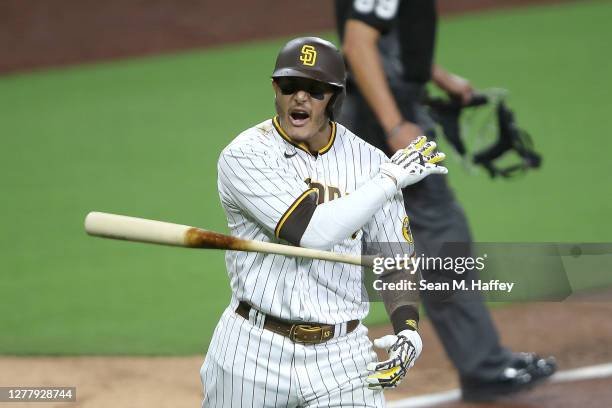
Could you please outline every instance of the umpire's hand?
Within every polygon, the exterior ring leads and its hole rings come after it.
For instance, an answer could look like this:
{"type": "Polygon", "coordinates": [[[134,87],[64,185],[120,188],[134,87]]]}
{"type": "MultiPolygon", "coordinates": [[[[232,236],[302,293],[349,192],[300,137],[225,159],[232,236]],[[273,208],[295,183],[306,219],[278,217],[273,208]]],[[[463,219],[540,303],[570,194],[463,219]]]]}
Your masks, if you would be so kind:
{"type": "Polygon", "coordinates": [[[445,154],[440,152],[434,152],[437,146],[434,141],[427,142],[426,136],[419,136],[416,140],[411,143],[407,148],[397,151],[391,158],[389,162],[381,164],[380,169],[380,173],[393,179],[400,190],[409,185],[414,184],[431,174],[446,174],[448,171],[445,167],[435,164],[445,159],[445,154]]]}
{"type": "Polygon", "coordinates": [[[374,389],[380,389],[393,388],[400,384],[409,369],[412,367],[422,351],[422,341],[417,331],[411,330],[404,330],[396,335],[387,335],[373,341],[376,348],[386,349],[389,354],[389,358],[384,361],[376,363],[370,363],[366,366],[369,371],[374,371],[366,379],[369,388],[374,389]]]}

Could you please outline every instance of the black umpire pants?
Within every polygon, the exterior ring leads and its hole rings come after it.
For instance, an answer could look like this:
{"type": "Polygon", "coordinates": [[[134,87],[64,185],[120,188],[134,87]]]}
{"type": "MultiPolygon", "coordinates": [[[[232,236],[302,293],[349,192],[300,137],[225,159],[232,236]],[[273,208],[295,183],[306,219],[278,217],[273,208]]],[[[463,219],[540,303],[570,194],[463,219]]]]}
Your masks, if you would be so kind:
{"type": "MultiPolygon", "coordinates": [[[[451,296],[438,296],[430,292],[421,292],[421,299],[428,315],[450,359],[457,369],[461,378],[485,381],[495,379],[511,361],[511,352],[501,346],[498,334],[487,307],[480,294],[474,292],[455,294],[451,296]]],[[[443,256],[443,243],[458,242],[463,243],[464,256],[470,256],[471,235],[464,212],[447,183],[446,176],[432,175],[422,181],[403,190],[405,206],[414,238],[417,256],[443,256]]],[[[386,143],[386,136],[369,107],[355,88],[351,84],[338,121],[364,140],[391,155],[386,143]]],[[[435,136],[435,124],[422,104],[426,89],[421,84],[395,83],[390,85],[404,118],[418,124],[429,138],[435,136]]],[[[475,279],[474,274],[462,277],[467,280],[475,279]]]]}

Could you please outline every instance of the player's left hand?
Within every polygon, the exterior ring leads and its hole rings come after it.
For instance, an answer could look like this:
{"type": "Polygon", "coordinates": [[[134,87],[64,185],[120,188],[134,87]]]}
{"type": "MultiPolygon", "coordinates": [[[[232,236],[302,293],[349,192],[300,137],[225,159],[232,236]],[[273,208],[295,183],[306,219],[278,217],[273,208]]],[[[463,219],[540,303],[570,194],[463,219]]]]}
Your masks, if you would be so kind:
{"type": "Polygon", "coordinates": [[[407,147],[398,151],[391,157],[389,162],[382,163],[379,169],[380,173],[393,179],[398,187],[402,189],[409,185],[415,184],[427,176],[433,174],[445,174],[449,171],[444,167],[436,164],[445,159],[445,154],[440,152],[435,152],[436,144],[434,141],[427,142],[426,136],[420,136],[407,147]]]}
{"type": "Polygon", "coordinates": [[[378,348],[385,349],[389,354],[389,358],[384,361],[376,363],[369,363],[367,369],[374,372],[368,376],[366,380],[370,389],[380,389],[395,388],[402,380],[405,376],[408,370],[412,367],[422,351],[422,341],[417,331],[413,330],[404,330],[396,335],[387,335],[374,340],[374,346],[378,348]]]}

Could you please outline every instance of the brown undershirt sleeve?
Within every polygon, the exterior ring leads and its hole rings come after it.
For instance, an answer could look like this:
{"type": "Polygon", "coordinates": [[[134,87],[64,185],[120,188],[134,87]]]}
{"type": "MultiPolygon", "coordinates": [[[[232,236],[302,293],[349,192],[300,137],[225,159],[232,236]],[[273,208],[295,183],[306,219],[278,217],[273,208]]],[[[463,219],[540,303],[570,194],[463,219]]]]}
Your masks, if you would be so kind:
{"type": "Polygon", "coordinates": [[[283,215],[277,225],[275,231],[275,236],[285,240],[294,245],[298,246],[305,231],[313,215],[317,205],[317,190],[313,188],[306,191],[296,199],[283,215]]]}

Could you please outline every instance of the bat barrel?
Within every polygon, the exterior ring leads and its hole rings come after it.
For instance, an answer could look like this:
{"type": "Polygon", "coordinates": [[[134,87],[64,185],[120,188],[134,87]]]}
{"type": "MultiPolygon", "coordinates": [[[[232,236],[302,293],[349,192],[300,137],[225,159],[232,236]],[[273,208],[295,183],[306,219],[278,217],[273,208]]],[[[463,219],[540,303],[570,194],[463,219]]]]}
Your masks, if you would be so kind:
{"type": "Polygon", "coordinates": [[[85,230],[90,235],[108,238],[176,246],[187,246],[185,239],[187,233],[192,227],[176,224],[120,215],[97,212],[90,212],[85,219],[85,230]]]}

